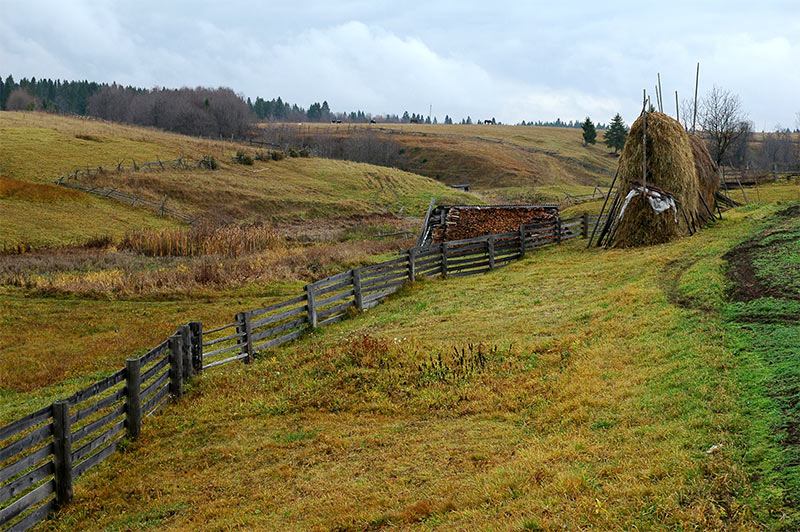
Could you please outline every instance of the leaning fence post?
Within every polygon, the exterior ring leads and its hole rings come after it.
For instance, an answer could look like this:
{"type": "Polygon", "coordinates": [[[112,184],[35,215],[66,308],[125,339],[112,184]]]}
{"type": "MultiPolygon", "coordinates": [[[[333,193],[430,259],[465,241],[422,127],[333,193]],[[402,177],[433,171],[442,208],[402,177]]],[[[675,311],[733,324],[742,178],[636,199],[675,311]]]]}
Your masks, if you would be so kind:
{"type": "Polygon", "coordinates": [[[317,328],[317,318],[316,301],[314,288],[314,284],[309,284],[304,287],[307,294],[307,298],[308,316],[309,326],[313,329],[317,328]]]}
{"type": "Polygon", "coordinates": [[[182,359],[183,357],[182,365],[184,383],[191,378],[193,370],[191,355],[192,342],[191,333],[188,325],[182,325],[178,327],[178,332],[181,336],[182,359]]]}
{"type": "Polygon", "coordinates": [[[182,335],[177,333],[169,338],[170,359],[170,367],[169,376],[170,382],[169,387],[170,393],[176,400],[183,396],[183,371],[182,364],[183,362],[182,335]]]}
{"type": "Polygon", "coordinates": [[[495,268],[494,245],[494,236],[489,236],[487,239],[487,248],[489,260],[489,267],[491,271],[495,268]]]}
{"type": "Polygon", "coordinates": [[[414,284],[416,280],[416,248],[412,248],[408,250],[409,270],[409,281],[414,284]]]}
{"type": "Polygon", "coordinates": [[[193,373],[198,374],[202,372],[203,364],[203,330],[201,322],[190,322],[189,325],[192,340],[191,345],[191,361],[193,369],[193,373]]]}
{"type": "Polygon", "coordinates": [[[56,503],[60,507],[70,503],[73,497],[72,458],[72,438],[68,400],[59,400],[52,404],[53,421],[54,467],[55,495],[56,503]]]}
{"type": "Polygon", "coordinates": [[[562,238],[561,231],[562,233],[561,223],[561,219],[559,215],[556,220],[556,235],[557,243],[561,243],[562,238]]]}
{"type": "Polygon", "coordinates": [[[354,303],[357,309],[361,312],[364,308],[363,303],[362,287],[361,282],[361,268],[357,268],[352,270],[353,279],[354,295],[354,303]]]}
{"type": "Polygon", "coordinates": [[[588,229],[589,225],[588,212],[584,212],[582,216],[582,238],[588,238],[588,229]]]}
{"type": "Polygon", "coordinates": [[[447,272],[448,268],[447,261],[447,256],[448,246],[447,242],[442,242],[441,247],[441,260],[442,264],[441,271],[443,278],[447,278],[447,272]]]}
{"type": "Polygon", "coordinates": [[[526,236],[525,234],[524,225],[520,225],[519,233],[520,245],[520,258],[524,258],[525,257],[526,249],[526,244],[525,240],[526,236]]]}
{"type": "Polygon", "coordinates": [[[247,364],[251,363],[253,358],[252,339],[252,331],[249,312],[241,312],[236,315],[237,328],[237,332],[240,336],[237,341],[241,345],[240,352],[243,356],[242,361],[247,364]]]}
{"type": "Polygon", "coordinates": [[[139,437],[141,429],[141,403],[140,392],[141,382],[140,377],[141,363],[139,358],[130,358],[126,360],[126,415],[127,435],[129,439],[134,440],[139,437]]]}

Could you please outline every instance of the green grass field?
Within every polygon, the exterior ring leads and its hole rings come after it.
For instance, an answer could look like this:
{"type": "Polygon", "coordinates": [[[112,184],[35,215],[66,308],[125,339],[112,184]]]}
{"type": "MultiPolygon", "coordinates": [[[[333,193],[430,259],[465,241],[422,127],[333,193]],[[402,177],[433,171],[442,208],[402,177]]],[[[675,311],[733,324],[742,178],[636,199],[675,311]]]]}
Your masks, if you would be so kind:
{"type": "MultiPolygon", "coordinates": [[[[471,278],[420,282],[375,309],[260,357],[252,366],[236,365],[206,373],[191,384],[189,395],[146,424],[144,437],[82,479],[76,490],[76,502],[39,530],[183,530],[188,529],[371,530],[394,528],[413,530],[796,530],[799,512],[793,494],[799,474],[780,435],[785,415],[768,382],[792,377],[791,332],[743,327],[730,300],[725,253],[757,234],[785,222],[776,215],[791,204],[784,202],[738,208],[695,236],[669,244],[634,250],[586,250],[580,240],[544,249],[503,270],[471,278]],[[475,361],[479,350],[486,363],[461,367],[452,355],[454,347],[475,361]],[[781,336],[783,356],[765,340],[781,336]]],[[[790,246],[783,264],[794,269],[797,250],[790,246]]]]}

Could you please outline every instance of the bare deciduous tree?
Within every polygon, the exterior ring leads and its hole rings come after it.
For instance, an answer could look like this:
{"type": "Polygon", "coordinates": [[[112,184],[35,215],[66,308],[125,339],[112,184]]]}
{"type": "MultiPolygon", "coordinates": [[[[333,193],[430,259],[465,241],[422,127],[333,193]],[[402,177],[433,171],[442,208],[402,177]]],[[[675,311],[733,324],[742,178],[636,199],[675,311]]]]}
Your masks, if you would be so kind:
{"type": "Polygon", "coordinates": [[[725,89],[716,86],[700,101],[698,108],[698,123],[709,145],[709,150],[716,163],[721,166],[726,154],[731,146],[743,135],[749,130],[746,113],[743,112],[741,102],[738,96],[725,89]]]}
{"type": "Polygon", "coordinates": [[[17,88],[9,94],[9,96],[6,102],[6,106],[7,110],[36,110],[39,106],[37,100],[28,92],[25,89],[17,88]]]}

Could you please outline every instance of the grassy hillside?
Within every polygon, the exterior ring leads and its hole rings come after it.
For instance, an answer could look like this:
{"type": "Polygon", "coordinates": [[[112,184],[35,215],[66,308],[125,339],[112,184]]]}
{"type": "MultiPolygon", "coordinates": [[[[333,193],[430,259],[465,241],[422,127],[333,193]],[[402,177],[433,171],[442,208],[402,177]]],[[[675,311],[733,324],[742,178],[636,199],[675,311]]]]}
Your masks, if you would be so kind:
{"type": "Polygon", "coordinates": [[[758,232],[776,224],[776,213],[789,205],[763,204],[727,212],[724,220],[690,238],[660,246],[629,250],[586,250],[580,240],[544,249],[505,269],[482,276],[418,283],[379,307],[258,358],[252,366],[236,365],[207,373],[192,383],[189,396],[147,423],[142,439],[80,480],[74,504],[40,530],[141,529],[187,529],[374,530],[392,527],[411,530],[796,530],[798,512],[790,497],[797,466],[787,467],[776,435],[781,413],[756,369],[767,365],[742,328],[730,324],[725,254],[758,232]],[[475,364],[460,365],[452,354],[455,348],[475,364]]]}
{"type": "Polygon", "coordinates": [[[81,243],[104,235],[117,239],[127,230],[134,228],[175,226],[172,222],[159,219],[147,211],[132,209],[115,201],[55,189],[51,184],[56,177],[79,168],[106,168],[107,174],[80,179],[81,184],[114,188],[160,202],[166,195],[168,206],[195,216],[241,222],[267,221],[272,223],[336,218],[389,211],[417,217],[423,214],[432,195],[444,202],[473,204],[477,199],[415,174],[369,165],[310,158],[287,158],[281,161],[257,162],[252,166],[233,164],[232,157],[239,148],[254,156],[254,149],[225,142],[213,141],[99,121],[37,113],[1,112],[0,118],[0,196],[0,222],[14,230],[2,232],[0,247],[11,247],[20,241],[34,247],[81,243]],[[196,160],[211,154],[220,164],[220,170],[145,170],[118,173],[113,170],[121,160],[126,163],[173,159],[182,155],[196,160]]]}
{"type": "Polygon", "coordinates": [[[607,184],[615,172],[617,160],[601,142],[593,146],[583,146],[581,130],[569,128],[471,125],[421,125],[417,124],[354,126],[340,124],[286,125],[263,125],[268,132],[272,128],[288,133],[293,130],[302,135],[316,136],[325,134],[344,137],[362,134],[367,128],[386,140],[391,140],[401,148],[396,164],[401,168],[451,184],[470,183],[475,191],[490,201],[524,200],[533,201],[563,197],[565,190],[572,194],[591,193],[594,186],[607,184]]]}

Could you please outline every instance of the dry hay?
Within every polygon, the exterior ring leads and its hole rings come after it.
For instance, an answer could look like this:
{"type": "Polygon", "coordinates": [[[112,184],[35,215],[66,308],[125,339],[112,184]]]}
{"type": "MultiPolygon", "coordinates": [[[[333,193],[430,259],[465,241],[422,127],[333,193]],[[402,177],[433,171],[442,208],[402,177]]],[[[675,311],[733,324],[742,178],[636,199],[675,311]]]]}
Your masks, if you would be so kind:
{"type": "MultiPolygon", "coordinates": [[[[615,247],[629,247],[651,245],[667,242],[691,234],[694,222],[699,202],[696,170],[688,134],[677,121],[662,113],[649,112],[646,119],[646,133],[647,185],[668,193],[675,199],[677,214],[671,209],[657,215],[640,193],[631,200],[616,230],[612,244],[615,247]]],[[[621,203],[630,191],[642,184],[642,136],[644,124],[644,114],[633,123],[619,162],[619,194],[621,203]]]]}
{"type": "Polygon", "coordinates": [[[697,177],[699,198],[696,214],[698,219],[704,223],[713,219],[713,211],[715,203],[715,194],[719,188],[720,183],[720,179],[717,165],[712,159],[704,141],[694,134],[688,134],[693,155],[697,177]]]}

